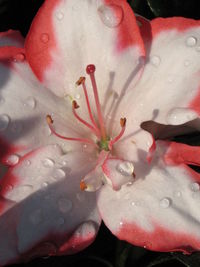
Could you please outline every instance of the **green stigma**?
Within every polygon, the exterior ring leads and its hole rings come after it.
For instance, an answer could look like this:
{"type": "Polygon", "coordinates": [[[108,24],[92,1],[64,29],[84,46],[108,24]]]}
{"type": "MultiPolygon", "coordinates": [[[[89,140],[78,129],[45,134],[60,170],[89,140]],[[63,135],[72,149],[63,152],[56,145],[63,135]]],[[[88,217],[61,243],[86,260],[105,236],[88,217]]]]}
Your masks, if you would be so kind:
{"type": "Polygon", "coordinates": [[[110,137],[106,137],[106,139],[102,139],[99,141],[97,143],[99,147],[100,151],[105,150],[106,151],[110,151],[109,146],[110,137]]]}

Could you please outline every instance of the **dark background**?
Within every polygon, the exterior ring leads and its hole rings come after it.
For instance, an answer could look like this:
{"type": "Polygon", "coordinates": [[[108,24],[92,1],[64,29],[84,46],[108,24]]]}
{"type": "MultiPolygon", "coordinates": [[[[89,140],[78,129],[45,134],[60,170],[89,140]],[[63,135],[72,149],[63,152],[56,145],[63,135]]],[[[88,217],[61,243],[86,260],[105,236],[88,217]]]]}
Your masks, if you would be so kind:
{"type": "MultiPolygon", "coordinates": [[[[91,246],[82,252],[73,256],[42,258],[33,260],[26,264],[22,264],[17,266],[30,267],[38,267],[42,266],[47,267],[65,267],[73,267],[79,266],[98,267],[102,266],[113,267],[149,267],[153,266],[162,267],[177,267],[181,266],[194,267],[200,267],[200,251],[189,256],[184,255],[181,253],[167,253],[151,252],[139,247],[135,247],[114,237],[104,225],[102,225],[96,240],[91,246]]],[[[180,16],[197,19],[200,19],[200,0],[130,0],[129,2],[136,13],[150,19],[160,16],[165,17],[176,16],[180,16]]],[[[5,31],[9,29],[13,29],[20,30],[24,37],[26,36],[32,20],[38,9],[44,1],[42,0],[0,0],[0,31],[5,31]]],[[[200,133],[196,133],[191,135],[176,138],[176,141],[179,141],[193,145],[200,145],[200,133]]]]}

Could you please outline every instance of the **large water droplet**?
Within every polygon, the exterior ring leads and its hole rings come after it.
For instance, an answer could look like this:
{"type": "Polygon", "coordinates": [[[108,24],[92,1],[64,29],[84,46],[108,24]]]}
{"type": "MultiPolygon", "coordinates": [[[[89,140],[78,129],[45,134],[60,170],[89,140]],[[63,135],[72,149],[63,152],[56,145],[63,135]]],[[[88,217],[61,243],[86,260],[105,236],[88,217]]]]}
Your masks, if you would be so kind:
{"type": "Polygon", "coordinates": [[[34,211],[30,214],[30,221],[35,225],[39,224],[40,222],[41,224],[42,218],[42,210],[40,209],[38,209],[34,211]]]}
{"type": "Polygon", "coordinates": [[[64,170],[60,169],[55,169],[54,174],[53,172],[53,177],[56,179],[60,179],[65,177],[66,174],[65,174],[64,170]]]}
{"type": "Polygon", "coordinates": [[[133,174],[134,168],[133,164],[131,162],[125,161],[124,162],[120,162],[116,167],[117,171],[119,171],[122,175],[127,176],[129,176],[133,174]]]}
{"type": "Polygon", "coordinates": [[[171,204],[171,200],[168,198],[164,198],[160,200],[160,207],[164,208],[168,208],[171,204]]]}
{"type": "Polygon", "coordinates": [[[13,155],[15,154],[11,155],[7,158],[6,162],[7,164],[12,166],[16,165],[19,161],[19,156],[17,155],[13,155]]]}
{"type": "Polygon", "coordinates": [[[61,11],[58,11],[58,13],[57,11],[55,15],[57,19],[61,21],[63,19],[64,15],[61,11]]]}
{"type": "Polygon", "coordinates": [[[29,107],[27,108],[34,109],[36,106],[36,101],[33,97],[29,97],[25,100],[24,105],[24,106],[29,107]]]}
{"type": "Polygon", "coordinates": [[[40,39],[43,43],[47,43],[49,40],[49,35],[46,33],[42,33],[40,37],[40,39]]]}
{"type": "Polygon", "coordinates": [[[102,21],[107,27],[111,28],[118,27],[121,23],[123,19],[124,13],[123,14],[123,10],[120,6],[112,4],[110,5],[103,5],[98,8],[98,12],[100,17],[102,21]]]}
{"type": "Polygon", "coordinates": [[[49,158],[44,158],[46,159],[42,160],[42,163],[44,167],[49,168],[53,167],[55,163],[54,162],[53,160],[49,158]]]}
{"type": "Polygon", "coordinates": [[[10,119],[8,115],[4,114],[3,114],[1,115],[0,116],[0,131],[2,131],[6,130],[10,121],[10,119]]]}
{"type": "Polygon", "coordinates": [[[190,187],[193,192],[196,192],[200,190],[200,186],[199,183],[195,182],[196,183],[191,183],[190,187]]]}
{"type": "Polygon", "coordinates": [[[61,198],[58,200],[58,204],[59,210],[63,213],[68,213],[72,208],[72,203],[69,199],[65,198],[61,198]]]}
{"type": "Polygon", "coordinates": [[[197,43],[197,38],[193,36],[189,36],[191,37],[188,37],[186,41],[186,45],[189,47],[194,47],[197,43]]]}
{"type": "Polygon", "coordinates": [[[159,56],[152,56],[150,59],[151,64],[157,67],[160,65],[161,60],[159,56]]]}

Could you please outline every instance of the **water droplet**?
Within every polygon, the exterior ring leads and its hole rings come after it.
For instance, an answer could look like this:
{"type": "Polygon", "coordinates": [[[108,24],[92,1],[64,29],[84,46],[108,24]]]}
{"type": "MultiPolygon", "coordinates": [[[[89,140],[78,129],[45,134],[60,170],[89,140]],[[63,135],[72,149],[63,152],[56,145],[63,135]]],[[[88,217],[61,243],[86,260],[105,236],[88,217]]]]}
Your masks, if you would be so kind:
{"type": "Polygon", "coordinates": [[[167,81],[168,83],[172,83],[175,79],[175,75],[169,75],[167,79],[167,81]]]}
{"type": "Polygon", "coordinates": [[[133,185],[133,181],[132,183],[131,181],[127,183],[126,186],[129,187],[133,185]]]}
{"type": "Polygon", "coordinates": [[[3,105],[5,103],[5,99],[2,97],[0,97],[0,105],[3,105]]]}
{"type": "Polygon", "coordinates": [[[123,222],[121,220],[119,224],[121,225],[119,226],[123,226],[123,222]]]}
{"type": "Polygon", "coordinates": [[[58,12],[56,12],[56,17],[58,20],[62,20],[64,16],[64,14],[60,11],[58,12]]]}
{"type": "Polygon", "coordinates": [[[25,59],[25,55],[22,53],[18,53],[18,54],[14,56],[14,61],[17,62],[23,62],[25,59]]]}
{"type": "Polygon", "coordinates": [[[25,100],[24,105],[24,106],[29,107],[27,108],[34,109],[36,106],[36,101],[33,97],[29,97],[25,100]]]}
{"type": "Polygon", "coordinates": [[[34,211],[30,214],[30,221],[35,225],[39,224],[40,222],[41,224],[42,218],[42,213],[41,209],[38,209],[34,211]]]}
{"type": "Polygon", "coordinates": [[[88,147],[87,144],[84,144],[83,147],[85,149],[88,147]]]}
{"type": "Polygon", "coordinates": [[[187,67],[192,63],[188,60],[187,59],[184,63],[184,66],[187,67]]]}
{"type": "Polygon", "coordinates": [[[120,162],[117,166],[116,168],[118,172],[119,171],[122,175],[126,176],[129,176],[133,174],[134,168],[133,164],[132,163],[127,161],[122,161],[124,162],[120,162]]]}
{"type": "Polygon", "coordinates": [[[110,5],[103,5],[98,8],[98,12],[100,17],[102,21],[107,27],[111,28],[118,27],[121,23],[123,19],[124,13],[123,14],[123,10],[120,6],[112,4],[110,5]]]}
{"type": "Polygon", "coordinates": [[[181,197],[182,195],[181,191],[175,191],[174,194],[175,197],[181,197]]]}
{"type": "Polygon", "coordinates": [[[31,161],[29,160],[25,160],[25,162],[24,162],[26,166],[30,166],[31,165],[31,161]]]}
{"type": "Polygon", "coordinates": [[[55,169],[53,176],[55,179],[59,179],[64,178],[66,174],[65,174],[64,170],[60,169],[55,169]]]}
{"type": "Polygon", "coordinates": [[[62,166],[66,166],[67,165],[67,161],[65,160],[64,159],[61,163],[62,166]]]}
{"type": "Polygon", "coordinates": [[[85,200],[85,196],[84,191],[81,192],[76,194],[77,199],[82,202],[83,201],[85,200]]]}
{"type": "Polygon", "coordinates": [[[57,223],[59,225],[63,225],[65,223],[65,219],[63,217],[59,217],[61,218],[58,218],[57,223]]]}
{"type": "Polygon", "coordinates": [[[53,160],[49,158],[44,158],[46,159],[42,160],[42,163],[44,167],[49,168],[53,167],[55,163],[54,162],[53,160]]]}
{"type": "Polygon", "coordinates": [[[158,66],[160,65],[161,60],[159,56],[152,56],[150,59],[151,64],[157,67],[158,66]]]}
{"type": "Polygon", "coordinates": [[[81,95],[80,94],[76,94],[75,98],[77,99],[77,100],[81,98],[81,95]]]}
{"type": "Polygon", "coordinates": [[[15,154],[11,155],[7,158],[6,162],[7,164],[12,166],[16,165],[19,161],[19,156],[17,155],[13,155],[15,154]]]}
{"type": "Polygon", "coordinates": [[[134,206],[137,204],[133,201],[132,203],[131,201],[131,205],[134,206]]]}
{"type": "Polygon", "coordinates": [[[31,185],[19,185],[21,186],[16,186],[12,188],[12,191],[8,192],[7,191],[6,198],[7,198],[13,201],[17,201],[18,202],[23,200],[27,198],[31,194],[33,190],[33,186],[31,185]]]}
{"type": "Polygon", "coordinates": [[[48,182],[43,182],[41,186],[43,188],[47,188],[48,186],[48,182]]]}
{"type": "Polygon", "coordinates": [[[40,39],[43,43],[47,43],[49,40],[49,35],[46,33],[42,33],[40,37],[40,39]]]}
{"type": "Polygon", "coordinates": [[[194,47],[197,43],[197,38],[193,36],[189,37],[188,37],[186,41],[186,45],[189,47],[194,47]]]}
{"type": "Polygon", "coordinates": [[[58,204],[59,210],[63,213],[68,213],[72,208],[72,203],[69,199],[65,198],[61,198],[58,200],[58,204]]]}
{"type": "Polygon", "coordinates": [[[194,192],[195,192],[199,191],[200,187],[200,185],[199,184],[195,182],[196,183],[193,183],[190,185],[190,189],[194,192]]]}
{"type": "Polygon", "coordinates": [[[160,207],[164,208],[168,208],[171,204],[171,200],[168,198],[164,198],[160,200],[160,207]]]}
{"type": "Polygon", "coordinates": [[[138,26],[141,27],[142,27],[142,23],[138,20],[136,20],[138,26]]]}
{"type": "Polygon", "coordinates": [[[2,131],[6,130],[10,121],[10,119],[8,115],[4,114],[2,115],[0,115],[0,131],[2,131]]]}

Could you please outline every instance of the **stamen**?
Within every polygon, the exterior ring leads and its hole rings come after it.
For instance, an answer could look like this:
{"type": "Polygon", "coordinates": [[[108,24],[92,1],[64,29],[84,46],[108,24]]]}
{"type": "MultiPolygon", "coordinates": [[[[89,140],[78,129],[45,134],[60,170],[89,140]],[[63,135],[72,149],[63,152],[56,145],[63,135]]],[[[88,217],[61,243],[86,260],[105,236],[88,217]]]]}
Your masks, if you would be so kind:
{"type": "Polygon", "coordinates": [[[100,133],[97,125],[94,119],[91,109],[89,101],[89,97],[88,96],[86,87],[85,82],[85,77],[80,77],[78,81],[76,83],[77,86],[82,85],[84,92],[85,97],[87,105],[88,111],[91,121],[93,124],[95,128],[99,133],[99,137],[100,135],[100,133]]]}
{"type": "Polygon", "coordinates": [[[103,141],[104,140],[106,140],[106,133],[103,118],[101,110],[101,108],[98,93],[95,77],[94,73],[95,71],[95,66],[91,64],[92,65],[88,65],[86,69],[87,74],[90,76],[91,81],[96,104],[98,117],[99,121],[100,128],[103,141]]]}
{"type": "Polygon", "coordinates": [[[117,135],[114,139],[109,142],[109,146],[108,144],[110,150],[111,150],[114,143],[115,143],[121,138],[125,131],[126,125],[126,118],[120,118],[120,124],[122,128],[119,134],[120,135],[117,135]]]}
{"type": "Polygon", "coordinates": [[[82,123],[87,127],[90,128],[91,132],[92,130],[96,136],[99,137],[99,132],[91,125],[84,120],[76,113],[76,109],[80,108],[79,107],[79,106],[75,100],[73,100],[72,103],[72,110],[75,117],[82,123]]]}
{"type": "Polygon", "coordinates": [[[53,125],[53,120],[51,116],[49,115],[47,115],[46,118],[46,120],[51,131],[54,135],[62,139],[70,141],[77,141],[82,143],[86,143],[94,145],[96,147],[98,146],[91,140],[84,138],[80,138],[66,137],[61,135],[55,131],[52,125],[53,125]]]}
{"type": "Polygon", "coordinates": [[[81,191],[83,191],[87,189],[87,187],[86,183],[82,180],[80,183],[80,187],[81,191]]]}

